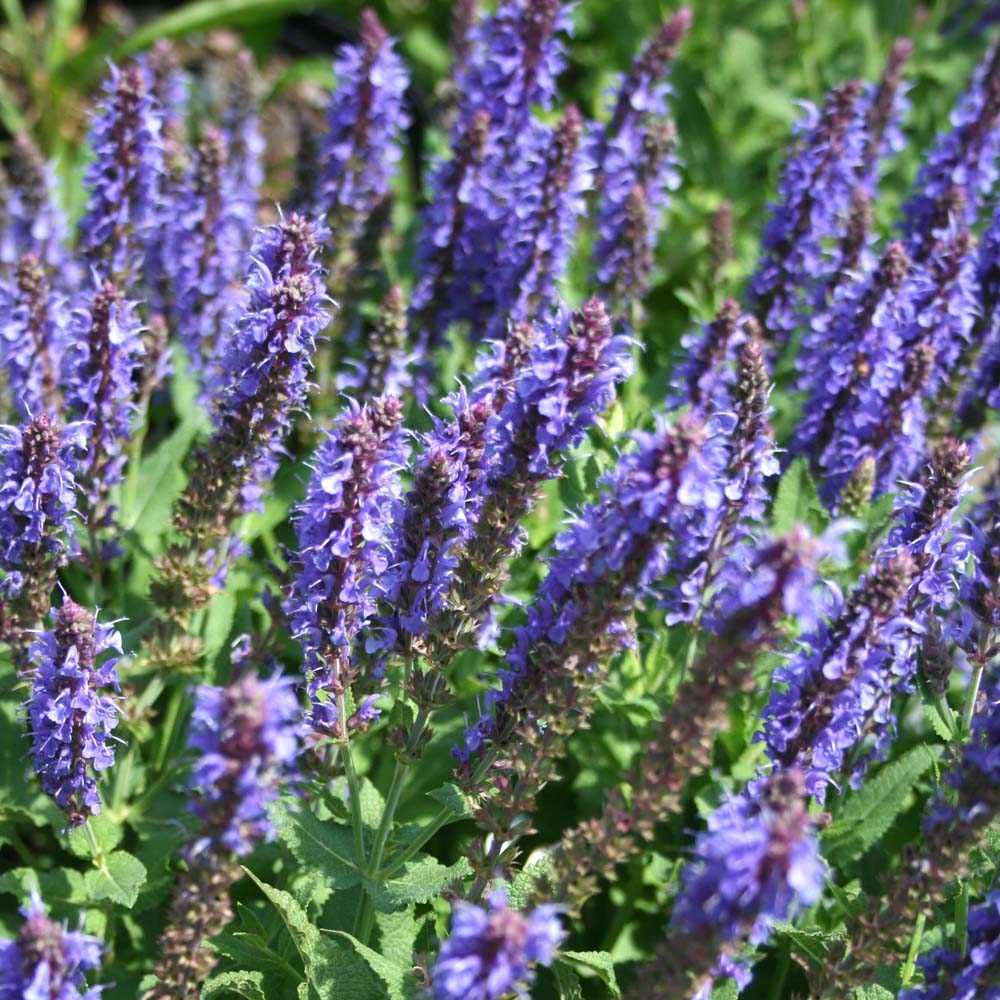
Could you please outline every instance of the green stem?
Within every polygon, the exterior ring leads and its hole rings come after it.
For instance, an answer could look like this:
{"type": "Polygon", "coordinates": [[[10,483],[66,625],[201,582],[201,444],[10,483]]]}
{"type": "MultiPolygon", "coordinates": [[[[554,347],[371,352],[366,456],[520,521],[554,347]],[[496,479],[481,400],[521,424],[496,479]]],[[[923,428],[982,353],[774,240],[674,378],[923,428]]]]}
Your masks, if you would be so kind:
{"type": "MultiPolygon", "coordinates": [[[[358,773],[354,765],[354,755],[351,751],[351,739],[345,735],[341,749],[344,759],[344,770],[347,775],[347,786],[351,799],[351,829],[354,834],[354,852],[358,857],[358,866],[365,868],[365,848],[363,828],[361,817],[361,784],[358,780],[358,773]]],[[[347,704],[343,694],[337,696],[337,715],[346,731],[347,723],[347,704]]]]}
{"type": "Polygon", "coordinates": [[[968,739],[971,732],[971,724],[986,663],[980,662],[973,670],[971,681],[966,697],[962,718],[962,739],[968,739]]]}
{"type": "Polygon", "coordinates": [[[103,854],[94,834],[88,818],[83,825],[84,833],[96,867],[104,867],[105,863],[103,854]]]}
{"type": "Polygon", "coordinates": [[[913,975],[919,951],[927,915],[921,913],[917,919],[906,960],[902,970],[901,983],[903,987],[908,986],[913,975]]]}
{"type": "Polygon", "coordinates": [[[128,751],[115,769],[115,780],[111,800],[111,812],[118,816],[128,793],[128,788],[132,774],[136,750],[134,744],[130,744],[128,751]]]}
{"type": "Polygon", "coordinates": [[[428,841],[442,828],[448,824],[456,814],[449,807],[443,807],[429,822],[415,839],[401,852],[392,859],[389,864],[375,875],[376,880],[383,881],[392,876],[423,848],[428,841]]]}
{"type": "Polygon", "coordinates": [[[182,685],[177,685],[172,691],[164,721],[163,736],[157,752],[155,767],[157,773],[163,772],[169,751],[173,741],[174,732],[180,715],[184,697],[184,690],[182,685]]]}

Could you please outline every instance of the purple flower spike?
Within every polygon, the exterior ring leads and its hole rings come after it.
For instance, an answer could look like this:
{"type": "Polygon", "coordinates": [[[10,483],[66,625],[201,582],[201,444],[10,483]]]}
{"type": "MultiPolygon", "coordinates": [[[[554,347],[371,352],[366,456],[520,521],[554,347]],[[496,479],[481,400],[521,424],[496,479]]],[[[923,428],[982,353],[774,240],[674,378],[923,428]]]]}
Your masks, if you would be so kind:
{"type": "Polygon", "coordinates": [[[17,263],[13,282],[0,283],[0,349],[15,407],[19,414],[26,419],[43,412],[58,414],[63,407],[58,383],[61,362],[66,346],[67,307],[61,296],[52,290],[47,271],[33,252],[27,252],[17,263]]]}
{"type": "Polygon", "coordinates": [[[12,273],[13,267],[24,254],[32,253],[53,275],[61,290],[75,287],[79,270],[66,251],[68,228],[67,221],[56,200],[57,184],[52,167],[45,163],[38,149],[27,135],[16,135],[13,140],[10,164],[10,190],[4,192],[5,204],[3,214],[4,221],[0,228],[0,263],[5,275],[12,273]]]}
{"type": "Polygon", "coordinates": [[[939,135],[917,176],[911,197],[903,207],[905,240],[911,257],[921,264],[930,253],[935,243],[957,220],[961,229],[973,225],[982,199],[988,195],[997,177],[996,161],[1000,145],[1000,44],[995,43],[992,52],[977,69],[968,89],[959,100],[950,117],[951,129],[939,135]]]}
{"type": "Polygon", "coordinates": [[[376,611],[376,588],[389,567],[388,537],[400,491],[399,470],[407,455],[399,428],[403,408],[396,398],[386,396],[362,408],[352,405],[318,450],[305,499],[296,512],[298,551],[294,556],[295,576],[286,608],[305,659],[312,708],[310,722],[319,735],[337,734],[337,698],[345,692],[358,672],[351,656],[352,641],[376,611]]]}
{"type": "Polygon", "coordinates": [[[480,484],[486,425],[493,412],[487,401],[472,402],[461,392],[451,401],[456,415],[452,421],[438,422],[434,430],[423,436],[423,448],[414,470],[413,483],[395,520],[396,527],[392,537],[392,559],[385,578],[383,607],[367,645],[369,653],[396,648],[406,656],[422,649],[421,641],[435,626],[446,609],[462,546],[468,540],[481,506],[480,484]]]}
{"type": "Polygon", "coordinates": [[[87,211],[80,225],[80,248],[87,259],[103,277],[128,285],[135,280],[142,261],[143,251],[160,220],[158,195],[163,171],[163,152],[160,138],[162,115],[149,96],[146,75],[139,66],[132,64],[120,70],[112,64],[104,90],[105,96],[94,119],[89,138],[95,157],[83,180],[89,193],[87,211]]]}
{"type": "Polygon", "coordinates": [[[675,428],[662,423],[655,432],[636,434],[637,451],[623,456],[608,483],[608,491],[603,503],[588,506],[556,539],[548,573],[529,608],[527,624],[516,629],[516,638],[499,673],[501,688],[487,693],[487,711],[465,731],[464,744],[453,751],[465,763],[488,739],[508,740],[511,727],[527,718],[545,718],[546,711],[582,711],[573,705],[583,687],[589,689],[615,651],[630,639],[626,620],[669,565],[668,543],[682,540],[690,525],[713,515],[724,499],[712,460],[706,457],[705,426],[686,414],[675,428]]]}
{"type": "Polygon", "coordinates": [[[488,336],[501,337],[509,322],[524,322],[550,313],[555,305],[556,284],[564,275],[578,221],[585,211],[585,194],[592,186],[590,160],[581,152],[584,124],[578,108],[571,105],[552,134],[548,145],[538,158],[535,166],[519,184],[514,196],[518,207],[517,216],[495,279],[499,289],[496,295],[498,309],[487,332],[488,336]]]}
{"type": "Polygon", "coordinates": [[[721,501],[693,508],[688,528],[678,532],[671,556],[671,582],[663,602],[668,609],[668,622],[699,621],[706,606],[705,598],[729,556],[762,521],[767,497],[764,480],[779,473],[772,434],[768,423],[770,382],[764,358],[764,349],[756,331],[756,321],[750,320],[753,329],[741,349],[736,369],[730,410],[717,412],[709,423],[709,437],[702,457],[721,491],[721,501]]]}
{"type": "Polygon", "coordinates": [[[823,241],[839,236],[854,190],[856,174],[862,161],[865,139],[865,110],[860,82],[852,81],[831,92],[822,111],[804,102],[805,117],[796,130],[801,142],[783,168],[779,185],[779,201],[772,206],[772,215],[764,230],[761,261],[750,283],[750,304],[769,341],[783,344],[800,321],[801,301],[823,269],[823,241]]]}
{"type": "Polygon", "coordinates": [[[512,154],[533,105],[548,110],[552,107],[556,93],[556,79],[566,63],[565,47],[559,34],[572,30],[568,10],[557,0],[503,0],[496,11],[471,29],[471,54],[458,83],[460,98],[460,126],[464,126],[475,115],[484,110],[490,117],[500,136],[500,143],[512,154]]]}
{"type": "Polygon", "coordinates": [[[597,238],[594,252],[599,286],[616,309],[641,300],[649,289],[660,219],[680,181],[675,153],[676,131],[668,119],[669,71],[678,47],[691,26],[690,9],[681,8],[667,21],[634,62],[614,93],[610,120],[594,143],[598,193],[597,238]]]}
{"type": "Polygon", "coordinates": [[[100,968],[104,946],[98,937],[72,930],[47,916],[41,898],[34,892],[28,903],[21,911],[25,919],[15,940],[0,942],[0,1000],[99,1000],[104,988],[100,986],[86,988],[85,973],[100,968]]]}
{"type": "Polygon", "coordinates": [[[964,956],[951,947],[937,947],[918,961],[925,979],[923,983],[903,990],[899,995],[899,1000],[997,1000],[1000,994],[996,985],[1000,974],[1000,891],[992,891],[984,901],[971,907],[967,917],[967,946],[964,956]]]}
{"type": "Polygon", "coordinates": [[[245,294],[238,284],[246,265],[243,241],[244,212],[227,167],[228,160],[222,132],[211,126],[206,126],[193,163],[185,180],[183,201],[173,206],[174,216],[168,229],[169,252],[163,261],[171,284],[171,318],[176,335],[186,348],[193,370],[199,372],[218,357],[222,334],[245,301],[245,294]]]}
{"type": "Polygon", "coordinates": [[[560,923],[558,906],[546,903],[527,913],[509,910],[505,893],[498,891],[490,895],[487,909],[458,900],[454,905],[449,937],[443,942],[432,975],[434,1000],[500,1000],[514,992],[523,996],[534,981],[534,964],[550,965],[565,934],[560,923]]]}
{"type": "Polygon", "coordinates": [[[275,832],[266,809],[278,797],[281,787],[293,772],[300,749],[301,712],[292,678],[276,676],[263,680],[248,672],[224,688],[203,685],[197,689],[188,746],[199,754],[188,781],[194,797],[191,809],[202,822],[200,833],[189,849],[189,858],[226,856],[246,857],[259,842],[272,840],[275,832]]]}
{"type": "Polygon", "coordinates": [[[846,600],[841,600],[829,624],[824,623],[803,638],[801,650],[774,673],[775,688],[764,711],[764,733],[769,757],[779,765],[799,764],[806,770],[807,790],[821,801],[849,753],[872,731],[876,737],[873,749],[852,776],[857,781],[868,759],[881,756],[890,744],[894,728],[893,699],[896,692],[913,689],[920,640],[928,617],[950,608],[958,595],[958,574],[969,553],[969,539],[954,526],[954,513],[966,487],[964,479],[970,461],[967,447],[947,441],[937,449],[921,481],[897,502],[894,525],[872,560],[872,568],[846,600]]]}
{"type": "Polygon", "coordinates": [[[726,802],[709,817],[706,831],[697,836],[693,861],[685,868],[672,919],[674,926],[686,934],[709,934],[721,944],[741,939],[757,945],[767,940],[773,922],[788,919],[797,909],[817,902],[822,892],[826,870],[820,857],[815,832],[816,820],[807,813],[803,771],[793,767],[755,783],[747,792],[726,802]]]}
{"type": "Polygon", "coordinates": [[[53,628],[42,633],[29,649],[34,667],[34,685],[28,708],[32,739],[32,758],[42,786],[66,814],[69,825],[74,828],[102,811],[95,775],[114,764],[114,731],[120,714],[113,698],[102,691],[110,687],[118,691],[117,661],[122,652],[120,635],[113,626],[98,624],[95,614],[66,599],[55,615],[53,628]]]}
{"type": "Polygon", "coordinates": [[[57,557],[66,551],[67,544],[58,534],[63,530],[72,538],[71,519],[76,507],[76,488],[74,473],[86,443],[86,426],[75,424],[61,430],[43,413],[22,427],[0,426],[0,566],[10,572],[21,566],[25,550],[44,542],[45,555],[57,557]]]}
{"type": "Polygon", "coordinates": [[[412,309],[419,325],[419,342],[422,347],[434,347],[442,341],[444,331],[449,323],[469,317],[473,311],[473,290],[459,279],[464,261],[474,255],[474,250],[492,239],[496,242],[495,225],[491,218],[493,211],[487,196],[487,166],[496,156],[493,126],[488,112],[481,110],[472,116],[455,138],[453,158],[438,161],[431,167],[428,182],[430,201],[423,214],[415,254],[415,265],[418,278],[412,300],[412,309]]]}
{"type": "Polygon", "coordinates": [[[243,497],[246,511],[259,507],[260,484],[270,479],[277,466],[278,454],[293,412],[303,407],[308,391],[307,380],[318,336],[328,322],[322,269],[313,257],[326,233],[325,227],[294,214],[279,224],[260,229],[255,240],[245,284],[250,299],[227,343],[213,390],[214,402],[213,419],[218,437],[250,443],[250,450],[224,459],[242,466],[246,471],[243,497]]]}
{"type": "Polygon", "coordinates": [[[865,150],[860,172],[863,184],[870,195],[878,178],[879,161],[901,151],[906,145],[900,122],[910,106],[906,96],[909,85],[903,82],[903,73],[913,51],[913,41],[904,37],[893,42],[879,86],[873,91],[867,108],[865,128],[865,150]]]}
{"type": "Polygon", "coordinates": [[[328,115],[328,128],[320,152],[322,175],[319,184],[317,208],[327,217],[334,232],[337,252],[347,252],[362,233],[375,208],[389,195],[391,179],[401,155],[400,136],[410,123],[404,107],[404,97],[409,81],[408,72],[373,9],[367,8],[361,14],[360,44],[345,46],[333,65],[338,84],[332,95],[328,115]]]}
{"type": "Polygon", "coordinates": [[[240,237],[237,245],[241,253],[249,252],[257,225],[257,207],[260,189],[264,179],[263,163],[264,141],[260,131],[260,111],[258,89],[260,75],[251,52],[243,48],[232,61],[228,91],[222,117],[223,144],[227,152],[225,168],[226,186],[232,194],[234,212],[240,223],[240,237]]]}
{"type": "Polygon", "coordinates": [[[124,445],[131,437],[132,421],[139,389],[137,382],[139,360],[144,351],[140,325],[133,302],[126,300],[115,285],[104,280],[93,290],[88,307],[75,310],[71,315],[67,337],[68,346],[64,359],[66,411],[89,424],[87,457],[82,464],[80,479],[86,494],[87,513],[99,526],[110,512],[104,509],[107,493],[121,478],[125,460],[124,445]]]}
{"type": "Polygon", "coordinates": [[[594,298],[573,314],[564,311],[555,322],[542,326],[519,375],[510,400],[490,425],[488,435],[489,490],[502,494],[512,473],[517,481],[528,475],[547,478],[560,460],[560,453],[578,444],[586,430],[615,399],[615,385],[631,373],[630,340],[615,332],[603,303],[594,298]]]}

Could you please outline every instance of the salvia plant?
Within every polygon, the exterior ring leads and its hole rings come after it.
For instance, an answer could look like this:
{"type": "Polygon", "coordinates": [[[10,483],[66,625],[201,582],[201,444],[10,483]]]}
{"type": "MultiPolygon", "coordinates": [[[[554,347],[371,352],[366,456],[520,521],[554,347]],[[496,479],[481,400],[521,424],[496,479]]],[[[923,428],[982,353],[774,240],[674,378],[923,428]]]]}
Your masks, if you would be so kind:
{"type": "MultiPolygon", "coordinates": [[[[323,76],[267,66],[225,33],[173,43],[148,32],[122,47],[90,97],[85,170],[56,157],[16,73],[3,86],[0,260],[0,999],[493,1000],[540,998],[979,1000],[1000,993],[1000,40],[956,18],[884,45],[882,72],[772,102],[792,124],[762,218],[731,201],[688,199],[684,114],[713,92],[696,74],[700,10],[681,7],[590,87],[573,36],[592,11],[555,0],[456,1],[447,70],[430,90],[410,46],[367,9],[323,76]],[[672,283],[679,216],[703,213],[694,284],[672,283]],[[918,68],[947,50],[966,80],[931,97],[918,68]]],[[[171,37],[210,23],[199,5],[159,24],[171,37]]],[[[13,0],[3,5],[22,42],[36,30],[13,0]]],[[[54,4],[54,32],[71,6],[54,4]]]]}

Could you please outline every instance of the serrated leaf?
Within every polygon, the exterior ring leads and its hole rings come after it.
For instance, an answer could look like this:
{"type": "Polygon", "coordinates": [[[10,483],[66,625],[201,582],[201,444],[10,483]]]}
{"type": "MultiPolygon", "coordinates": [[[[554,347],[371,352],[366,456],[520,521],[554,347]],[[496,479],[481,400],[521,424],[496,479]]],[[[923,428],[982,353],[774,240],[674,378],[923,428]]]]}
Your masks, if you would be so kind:
{"type": "Polygon", "coordinates": [[[513,879],[505,888],[509,907],[513,909],[524,909],[533,899],[537,880],[551,873],[551,858],[547,855],[543,854],[534,859],[522,869],[516,873],[513,879]]]}
{"type": "Polygon", "coordinates": [[[37,888],[47,905],[79,906],[87,902],[88,894],[85,887],[83,874],[73,869],[62,868],[45,872],[36,872],[30,868],[18,868],[0,875],[0,893],[8,893],[22,900],[26,899],[32,891],[37,888]]]}
{"type": "Polygon", "coordinates": [[[844,934],[840,932],[830,932],[815,928],[804,930],[785,923],[777,923],[774,928],[775,934],[785,939],[792,953],[809,960],[822,967],[829,952],[829,943],[844,939],[844,934]]]}
{"type": "Polygon", "coordinates": [[[316,949],[321,936],[319,931],[310,921],[305,912],[290,893],[276,888],[262,881],[248,869],[244,868],[245,872],[257,885],[281,917],[304,964],[306,964],[316,949]]]}
{"type": "Polygon", "coordinates": [[[267,1000],[263,985],[264,978],[263,973],[256,971],[239,971],[235,972],[227,972],[214,976],[204,984],[201,994],[202,1000],[210,1000],[215,997],[224,997],[231,994],[250,1000],[267,1000]]]}
{"type": "Polygon", "coordinates": [[[867,986],[854,988],[850,994],[850,1000],[894,1000],[893,993],[881,986],[876,984],[867,986]]]}
{"type": "Polygon", "coordinates": [[[303,994],[300,986],[300,995],[316,996],[321,1000],[384,1000],[385,992],[378,979],[363,960],[343,946],[328,937],[324,937],[311,922],[303,909],[291,894],[264,883],[248,869],[243,869],[258,886],[280,915],[302,960],[309,989],[303,994]]]}
{"type": "Polygon", "coordinates": [[[416,938],[425,919],[417,920],[412,908],[405,910],[386,913],[376,913],[375,919],[379,932],[379,951],[389,961],[398,966],[412,966],[416,938]]]}
{"type": "MultiPolygon", "coordinates": [[[[99,815],[90,817],[87,821],[94,839],[102,853],[109,854],[115,850],[122,841],[124,834],[123,826],[111,819],[105,810],[99,815]]],[[[64,842],[69,851],[78,857],[90,861],[92,857],[92,851],[84,829],[80,826],[69,831],[65,836],[64,842]]]]}
{"type": "Polygon", "coordinates": [[[580,980],[572,966],[558,958],[553,965],[553,972],[560,1000],[583,1000],[582,986],[580,980]]]}
{"type": "Polygon", "coordinates": [[[829,516],[819,496],[818,491],[809,471],[807,461],[799,455],[791,463],[779,482],[772,509],[772,523],[776,534],[785,534],[792,530],[796,524],[805,524],[816,530],[823,530],[829,524],[829,516]]]}
{"type": "Polygon", "coordinates": [[[590,971],[595,974],[604,982],[613,998],[621,998],[621,992],[617,982],[612,958],[610,953],[602,951],[588,951],[584,952],[562,951],[560,954],[562,958],[590,971]]]}
{"type": "Polygon", "coordinates": [[[303,867],[316,869],[322,872],[334,889],[345,889],[356,885],[361,878],[355,856],[353,834],[349,827],[329,821],[323,822],[314,815],[304,803],[285,799],[273,812],[278,838],[303,867]]]}
{"type": "Polygon", "coordinates": [[[432,798],[448,809],[455,818],[468,818],[474,814],[468,796],[454,783],[449,782],[427,793],[428,797],[432,798]]]}
{"type": "Polygon", "coordinates": [[[287,980],[296,983],[301,980],[301,976],[292,976],[292,970],[288,962],[274,952],[267,944],[254,934],[239,931],[227,932],[213,939],[212,946],[217,952],[230,960],[233,964],[252,966],[266,973],[279,974],[287,980]]]}
{"type": "Polygon", "coordinates": [[[412,968],[412,958],[404,964],[397,964],[361,942],[346,932],[336,931],[334,933],[339,940],[345,941],[379,978],[387,989],[389,1000],[407,1000],[414,992],[416,981],[412,968]]]}
{"type": "Polygon", "coordinates": [[[713,988],[711,995],[711,1000],[738,1000],[739,996],[739,990],[735,982],[732,978],[727,978],[722,984],[713,988]]]}
{"type": "Polygon", "coordinates": [[[95,902],[107,900],[130,909],[135,904],[140,889],[147,879],[147,869],[137,858],[125,851],[117,851],[104,858],[102,865],[87,872],[84,878],[85,888],[90,899],[95,902]]]}
{"type": "Polygon", "coordinates": [[[897,760],[886,765],[851,798],[839,815],[823,832],[822,837],[825,855],[835,864],[855,860],[865,854],[888,830],[904,806],[913,786],[925,772],[935,764],[936,758],[929,748],[921,745],[913,748],[897,760]]]}
{"type": "Polygon", "coordinates": [[[465,858],[450,866],[445,866],[429,855],[418,854],[399,871],[384,881],[365,879],[364,886],[378,910],[385,912],[402,910],[412,904],[427,902],[436,897],[453,881],[471,874],[471,867],[465,858]]]}
{"type": "Polygon", "coordinates": [[[955,739],[955,735],[946,721],[942,716],[938,706],[932,701],[926,700],[922,700],[922,711],[925,719],[939,738],[947,742],[950,742],[955,739]]]}

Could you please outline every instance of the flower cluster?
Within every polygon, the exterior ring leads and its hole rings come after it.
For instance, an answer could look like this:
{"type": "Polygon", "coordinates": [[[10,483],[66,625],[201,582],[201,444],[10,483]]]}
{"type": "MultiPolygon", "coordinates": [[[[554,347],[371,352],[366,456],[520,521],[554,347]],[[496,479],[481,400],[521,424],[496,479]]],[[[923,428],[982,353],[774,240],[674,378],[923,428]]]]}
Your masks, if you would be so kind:
{"type": "Polygon", "coordinates": [[[648,290],[652,271],[652,260],[661,217],[669,203],[669,196],[680,184],[675,154],[676,132],[668,116],[667,99],[670,92],[667,76],[676,51],[690,26],[691,16],[688,8],[681,8],[660,30],[635,60],[630,73],[624,75],[611,99],[611,117],[597,143],[596,154],[600,195],[595,256],[598,263],[596,278],[602,290],[616,307],[640,300],[648,290]]]}
{"type": "Polygon", "coordinates": [[[1000,969],[1000,892],[993,891],[983,902],[972,907],[967,914],[967,946],[964,954],[953,948],[943,947],[936,948],[920,959],[920,967],[924,977],[924,983],[903,990],[899,995],[899,1000],[990,1000],[997,995],[997,976],[1000,969]]]}
{"type": "Polygon", "coordinates": [[[58,414],[62,406],[59,379],[63,356],[66,349],[68,311],[64,300],[51,286],[49,276],[36,253],[28,251],[17,261],[13,281],[0,283],[0,355],[6,370],[11,393],[17,412],[28,419],[42,412],[58,414]]]}
{"type": "Polygon", "coordinates": [[[565,934],[560,924],[558,908],[552,905],[542,905],[528,913],[510,909],[503,891],[496,891],[490,896],[488,908],[457,902],[454,907],[449,936],[442,944],[433,972],[433,991],[435,1000],[500,1000],[514,991],[521,993],[533,984],[535,964],[550,965],[565,934]]]}
{"type": "Polygon", "coordinates": [[[164,262],[170,283],[170,315],[178,340],[184,345],[193,368],[197,371],[219,356],[220,339],[244,301],[237,284],[243,270],[245,249],[241,242],[241,208],[227,168],[228,153],[222,132],[213,126],[206,126],[174,209],[166,245],[168,249],[164,262]]]}
{"type": "Polygon", "coordinates": [[[193,858],[207,852],[242,857],[250,852],[256,843],[273,837],[274,829],[267,810],[292,772],[300,749],[300,710],[292,678],[275,676],[264,680],[249,672],[222,688],[204,685],[197,689],[188,747],[198,755],[188,781],[194,797],[191,808],[202,824],[188,851],[193,858]]]}
{"type": "Polygon", "coordinates": [[[797,128],[802,140],[797,152],[785,164],[779,184],[779,201],[772,206],[772,215],[763,234],[761,260],[749,286],[752,308],[768,339],[783,344],[800,320],[800,299],[824,270],[823,241],[840,234],[852,194],[865,143],[865,117],[861,83],[853,81],[831,92],[822,111],[805,103],[805,116],[797,128]]]}
{"type": "Polygon", "coordinates": [[[406,450],[400,431],[401,405],[395,397],[383,397],[361,407],[351,406],[318,450],[305,499],[298,509],[296,526],[298,549],[294,582],[287,606],[293,632],[301,645],[310,679],[311,722],[317,733],[334,734],[339,716],[337,702],[352,682],[351,642],[376,611],[376,583],[387,571],[390,553],[388,538],[399,490],[399,468],[406,460],[406,450]]]}
{"type": "Polygon", "coordinates": [[[133,417],[138,393],[138,365],[144,350],[136,304],[126,299],[116,285],[105,279],[97,284],[88,297],[87,306],[74,309],[68,325],[63,388],[67,412],[88,424],[87,454],[83,462],[80,477],[86,496],[88,514],[98,526],[106,514],[103,504],[111,488],[121,479],[125,461],[124,445],[131,438],[133,417]]]}
{"type": "Polygon", "coordinates": [[[787,919],[795,906],[807,906],[819,900],[826,874],[815,836],[816,820],[807,814],[804,773],[795,767],[758,782],[756,787],[720,806],[708,819],[706,829],[696,840],[693,861],[686,867],[672,918],[674,925],[689,933],[711,933],[726,941],[742,937],[755,944],[767,939],[771,923],[787,919]]]}
{"type": "Polygon", "coordinates": [[[29,649],[33,665],[33,688],[28,707],[32,741],[32,759],[42,787],[65,813],[71,828],[102,812],[95,775],[114,764],[113,731],[120,720],[117,705],[106,689],[118,690],[117,662],[122,651],[120,635],[112,625],[99,624],[94,614],[67,598],[55,614],[52,628],[43,632],[29,649]]]}
{"type": "Polygon", "coordinates": [[[61,429],[43,414],[21,427],[9,426],[0,427],[0,567],[8,574],[0,586],[6,598],[14,597],[25,583],[20,570],[25,568],[37,573],[40,567],[25,558],[28,552],[57,561],[70,545],[73,535],[72,516],[76,508],[76,486],[74,476],[78,459],[86,444],[86,425],[77,424],[61,429]]]}
{"type": "Polygon", "coordinates": [[[89,140],[96,157],[86,173],[85,182],[89,195],[87,211],[80,225],[80,249],[101,276],[128,286],[135,279],[145,245],[160,220],[158,192],[163,170],[163,153],[160,137],[163,116],[149,94],[147,77],[140,66],[133,64],[121,69],[113,65],[105,87],[105,96],[94,119],[89,140]]]}
{"type": "Polygon", "coordinates": [[[320,151],[321,176],[316,194],[317,210],[329,219],[335,241],[333,250],[334,268],[340,267],[339,256],[350,253],[372,215],[389,194],[389,183],[401,155],[399,138],[410,122],[403,102],[409,79],[407,71],[373,10],[366,8],[361,15],[360,44],[344,47],[334,64],[337,86],[330,100],[327,124],[320,151]]]}
{"type": "Polygon", "coordinates": [[[0,1000],[99,1000],[104,987],[86,988],[85,975],[100,967],[104,948],[99,938],[81,931],[72,931],[48,916],[40,896],[35,891],[21,911],[24,920],[14,940],[0,942],[0,1000]]]}

